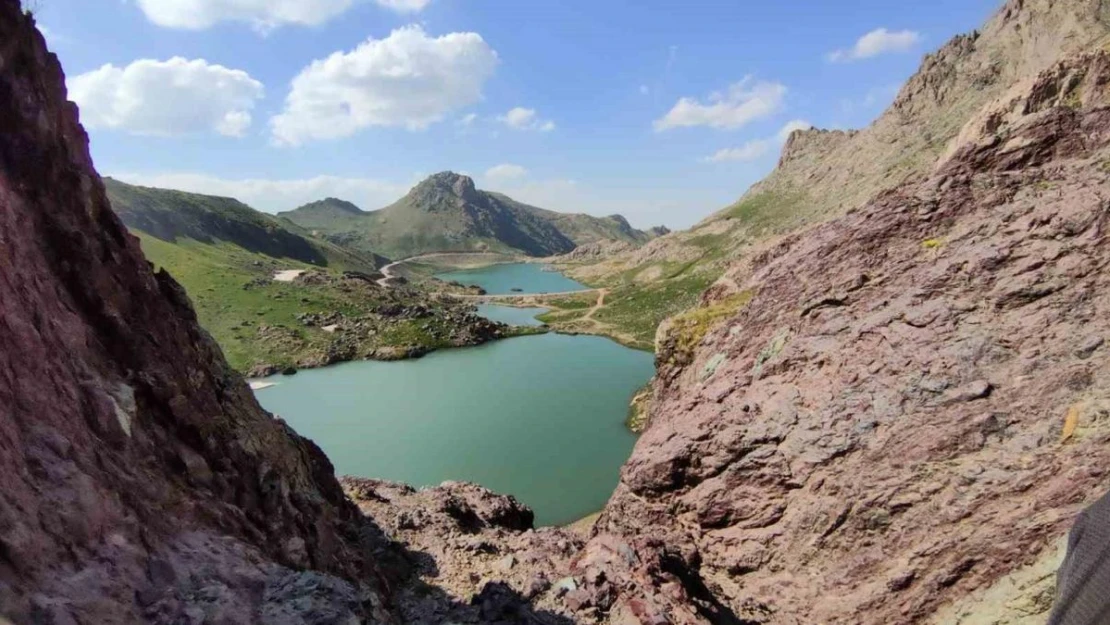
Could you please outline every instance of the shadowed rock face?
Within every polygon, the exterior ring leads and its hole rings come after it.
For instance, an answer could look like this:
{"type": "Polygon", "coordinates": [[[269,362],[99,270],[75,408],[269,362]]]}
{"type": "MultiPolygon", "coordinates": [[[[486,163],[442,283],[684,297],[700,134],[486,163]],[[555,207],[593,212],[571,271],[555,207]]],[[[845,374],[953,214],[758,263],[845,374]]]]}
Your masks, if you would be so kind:
{"type": "Polygon", "coordinates": [[[0,0],[0,612],[17,622],[179,622],[205,615],[216,621],[293,622],[292,614],[316,614],[314,622],[344,622],[355,615],[384,621],[382,588],[362,551],[357,513],[343,496],[327,459],[315,446],[260,409],[241,379],[230,371],[216,346],[200,328],[181,288],[165,273],[152,273],[137,245],[110,209],[103,186],[92,165],[76,107],[67,101],[61,68],[16,0],[0,0]]]}

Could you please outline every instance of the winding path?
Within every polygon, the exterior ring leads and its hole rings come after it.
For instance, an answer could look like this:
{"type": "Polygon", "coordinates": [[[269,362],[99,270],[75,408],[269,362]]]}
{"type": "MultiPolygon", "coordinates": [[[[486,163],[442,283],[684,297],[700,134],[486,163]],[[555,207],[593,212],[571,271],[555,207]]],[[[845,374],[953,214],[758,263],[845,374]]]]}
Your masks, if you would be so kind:
{"type": "Polygon", "coordinates": [[[434,252],[432,253],[422,254],[401,259],[384,266],[380,270],[384,277],[376,281],[380,286],[389,288],[390,284],[387,282],[393,278],[400,277],[393,274],[391,270],[400,265],[407,263],[426,259],[449,256],[482,255],[490,255],[490,252],[434,252]]]}

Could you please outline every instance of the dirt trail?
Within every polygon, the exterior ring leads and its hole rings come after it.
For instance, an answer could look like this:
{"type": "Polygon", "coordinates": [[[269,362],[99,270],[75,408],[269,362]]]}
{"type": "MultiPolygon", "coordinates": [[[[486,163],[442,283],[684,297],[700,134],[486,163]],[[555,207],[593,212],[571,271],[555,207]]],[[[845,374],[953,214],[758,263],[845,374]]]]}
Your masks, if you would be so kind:
{"type": "Polygon", "coordinates": [[[608,293],[608,288],[600,288],[602,289],[597,289],[598,297],[596,304],[582,317],[583,321],[588,320],[596,324],[599,323],[593,319],[595,313],[604,306],[605,298],[608,293]]]}

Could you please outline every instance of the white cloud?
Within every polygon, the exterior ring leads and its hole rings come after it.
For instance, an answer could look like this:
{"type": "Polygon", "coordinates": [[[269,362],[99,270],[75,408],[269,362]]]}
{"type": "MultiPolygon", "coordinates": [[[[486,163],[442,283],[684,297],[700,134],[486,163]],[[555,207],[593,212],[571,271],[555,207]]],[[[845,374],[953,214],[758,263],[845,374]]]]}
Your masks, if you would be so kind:
{"type": "Polygon", "coordinates": [[[737,148],[728,148],[719,150],[714,154],[702,160],[706,162],[750,161],[756,160],[777,148],[781,148],[795,130],[803,130],[811,128],[812,124],[803,120],[792,120],[784,125],[774,137],[750,141],[737,148]]]}
{"type": "Polygon", "coordinates": [[[764,155],[770,150],[772,142],[760,139],[747,142],[738,148],[727,148],[719,150],[711,156],[704,159],[707,162],[746,161],[750,161],[755,160],[764,155]]]}
{"type": "Polygon", "coordinates": [[[441,120],[450,112],[477,102],[482,98],[482,87],[497,66],[498,56],[478,34],[470,32],[429,37],[420,26],[413,25],[396,30],[383,40],[369,39],[351,52],[337,52],[325,59],[314,61],[294,78],[282,112],[270,120],[274,139],[277,144],[295,145],[311,140],[341,138],[371,126],[403,127],[413,130],[423,129],[441,120]]]}
{"type": "Polygon", "coordinates": [[[335,197],[352,202],[365,210],[372,210],[386,206],[405,194],[411,185],[366,178],[350,178],[331,176],[320,176],[302,179],[227,179],[204,174],[183,172],[151,173],[112,173],[113,177],[128,183],[144,186],[173,189],[203,194],[233,197],[259,210],[272,213],[290,209],[328,197],[335,197]]]}
{"type": "Polygon", "coordinates": [[[471,127],[478,118],[478,115],[475,113],[471,113],[462,117],[457,121],[457,125],[463,127],[467,128],[471,127]]]}
{"type": "Polygon", "coordinates": [[[528,172],[525,168],[519,165],[511,164],[499,164],[487,170],[484,175],[484,178],[495,184],[521,179],[527,176],[528,172]]]}
{"type": "Polygon", "coordinates": [[[856,99],[846,98],[840,100],[840,109],[842,113],[850,115],[861,113],[871,115],[884,109],[891,104],[903,86],[899,82],[868,89],[862,96],[856,99]]]}
{"type": "Polygon", "coordinates": [[[251,111],[264,92],[264,86],[245,72],[209,63],[202,59],[191,60],[175,57],[165,61],[142,59],[122,68],[109,64],[68,80],[70,98],[80,106],[82,122],[89,128],[119,129],[137,135],[171,136],[210,131],[229,136],[242,136],[252,123],[251,111]]]}
{"type": "Polygon", "coordinates": [[[803,120],[791,120],[784,125],[776,135],[776,139],[781,143],[785,143],[793,132],[797,130],[807,130],[813,128],[813,125],[807,121],[803,120]]]}
{"type": "Polygon", "coordinates": [[[41,23],[37,23],[36,25],[39,31],[43,36],[47,43],[49,48],[53,49],[60,46],[70,43],[70,38],[41,23]]]}
{"type": "Polygon", "coordinates": [[[679,127],[707,126],[720,129],[735,129],[776,112],[780,108],[787,89],[784,85],[774,82],[753,82],[749,76],[731,85],[726,93],[717,92],[710,95],[706,103],[688,97],[680,99],[664,117],[654,122],[654,127],[657,132],[679,127]]]}
{"type": "Polygon", "coordinates": [[[542,132],[548,132],[555,129],[555,124],[553,121],[540,119],[534,109],[519,107],[515,107],[503,115],[498,117],[498,121],[515,130],[534,130],[542,132]]]}
{"type": "Polygon", "coordinates": [[[851,49],[842,49],[831,52],[826,56],[830,62],[841,62],[865,59],[888,53],[908,51],[921,41],[921,35],[913,30],[890,31],[885,28],[878,28],[860,37],[851,49]]]}
{"type": "MultiPolygon", "coordinates": [[[[160,26],[179,29],[198,30],[208,28],[222,21],[239,21],[249,23],[258,30],[264,32],[283,25],[313,26],[322,24],[346,11],[354,4],[356,0],[137,0],[137,4],[150,21],[160,26]]],[[[392,4],[405,4],[404,0],[393,0],[392,4]]],[[[390,0],[380,0],[379,4],[389,4],[390,0]]]]}
{"type": "Polygon", "coordinates": [[[414,13],[423,10],[432,0],[374,0],[378,5],[391,10],[401,13],[414,13]]]}

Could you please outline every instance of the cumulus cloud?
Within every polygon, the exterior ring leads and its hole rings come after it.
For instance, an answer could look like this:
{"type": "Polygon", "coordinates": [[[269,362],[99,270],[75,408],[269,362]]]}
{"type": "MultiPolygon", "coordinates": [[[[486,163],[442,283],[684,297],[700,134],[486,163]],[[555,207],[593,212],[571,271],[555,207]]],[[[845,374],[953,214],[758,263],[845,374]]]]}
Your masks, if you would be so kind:
{"type": "MultiPolygon", "coordinates": [[[[157,25],[169,28],[196,30],[208,28],[220,22],[227,21],[247,22],[260,31],[267,31],[283,25],[315,26],[326,22],[349,9],[356,0],[137,0],[137,4],[149,20],[157,25]]],[[[413,0],[380,0],[379,4],[411,4],[413,0]]]]}
{"type": "Polygon", "coordinates": [[[498,121],[515,130],[534,130],[542,132],[548,132],[555,129],[555,124],[553,121],[540,119],[535,109],[519,107],[515,107],[505,114],[498,117],[498,121]]]}
{"type": "Polygon", "coordinates": [[[378,5],[391,10],[401,13],[415,13],[424,9],[432,0],[374,0],[378,5]]]}
{"type": "Polygon", "coordinates": [[[251,125],[254,105],[264,94],[264,86],[245,72],[209,63],[202,59],[191,60],[175,57],[165,61],[142,59],[123,67],[107,64],[95,70],[73,77],[68,81],[69,95],[80,107],[82,121],[87,127],[117,129],[139,135],[170,136],[211,131],[228,136],[241,137],[251,125]]]}
{"type": "Polygon", "coordinates": [[[885,28],[878,28],[861,36],[851,48],[836,50],[828,54],[827,59],[832,62],[844,62],[865,59],[888,53],[909,51],[921,41],[921,34],[910,30],[891,31],[885,28]]]}
{"type": "Polygon", "coordinates": [[[893,83],[887,85],[871,88],[860,99],[841,99],[841,110],[845,113],[850,114],[861,111],[869,112],[886,107],[894,100],[900,90],[902,85],[898,83],[893,83]]]}
{"type": "Polygon", "coordinates": [[[386,206],[405,194],[411,185],[374,179],[325,176],[297,179],[238,179],[222,178],[205,174],[184,172],[146,173],[123,173],[112,173],[115,178],[128,183],[144,186],[173,189],[203,194],[233,197],[259,210],[272,213],[288,210],[328,197],[335,197],[351,201],[365,210],[371,210],[386,206]]]}
{"type": "Polygon", "coordinates": [[[812,128],[812,124],[803,120],[792,120],[784,125],[773,137],[749,141],[739,147],[723,149],[704,159],[705,162],[753,161],[784,145],[794,131],[812,128]]]}
{"type": "Polygon", "coordinates": [[[483,177],[493,183],[505,182],[522,179],[527,176],[528,172],[524,167],[514,164],[499,164],[487,170],[483,177]]]}
{"type": "Polygon", "coordinates": [[[750,76],[744,79],[731,85],[725,93],[715,92],[704,102],[688,97],[681,98],[664,117],[654,122],[655,131],[661,131],[681,127],[706,126],[721,129],[737,129],[755,120],[771,115],[780,108],[788,88],[778,82],[753,81],[750,76]]]}
{"type": "Polygon", "coordinates": [[[294,78],[282,112],[271,119],[273,138],[277,144],[296,145],[307,141],[345,137],[370,126],[402,127],[417,131],[440,121],[449,113],[481,100],[483,84],[491,77],[498,62],[498,56],[478,34],[470,32],[431,37],[419,26],[414,25],[395,30],[385,39],[369,39],[350,52],[337,52],[325,59],[314,61],[294,78]]]}
{"type": "Polygon", "coordinates": [[[784,125],[776,135],[776,139],[781,143],[785,143],[793,132],[800,130],[807,130],[813,128],[813,125],[807,121],[803,120],[791,120],[784,125]]]}
{"type": "MultiPolygon", "coordinates": [[[[224,21],[246,22],[263,33],[285,25],[313,26],[322,24],[340,15],[362,0],[137,0],[137,5],[151,22],[163,27],[190,30],[206,29],[224,21]]],[[[430,4],[431,0],[374,0],[376,5],[398,13],[418,13],[430,4]]]]}

